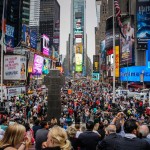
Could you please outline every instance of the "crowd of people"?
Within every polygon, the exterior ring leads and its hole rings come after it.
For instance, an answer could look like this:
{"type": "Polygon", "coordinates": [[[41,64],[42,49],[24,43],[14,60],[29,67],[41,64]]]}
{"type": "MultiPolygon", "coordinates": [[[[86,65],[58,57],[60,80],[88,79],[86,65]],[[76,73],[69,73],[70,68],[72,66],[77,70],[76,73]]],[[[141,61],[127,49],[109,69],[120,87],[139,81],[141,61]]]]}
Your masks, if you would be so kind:
{"type": "Polygon", "coordinates": [[[109,84],[103,83],[83,78],[84,79],[67,80],[61,91],[61,118],[56,118],[54,117],[47,121],[47,99],[44,97],[37,94],[35,95],[26,95],[19,97],[18,96],[12,97],[8,104],[5,104],[6,108],[4,112],[0,114],[0,150],[18,149],[21,150],[28,149],[34,146],[36,150],[48,149],[63,150],[128,150],[146,150],[150,149],[150,134],[149,130],[150,126],[150,115],[145,111],[148,106],[148,101],[145,103],[139,100],[133,98],[121,97],[117,97],[113,101],[112,86],[109,84]]]}

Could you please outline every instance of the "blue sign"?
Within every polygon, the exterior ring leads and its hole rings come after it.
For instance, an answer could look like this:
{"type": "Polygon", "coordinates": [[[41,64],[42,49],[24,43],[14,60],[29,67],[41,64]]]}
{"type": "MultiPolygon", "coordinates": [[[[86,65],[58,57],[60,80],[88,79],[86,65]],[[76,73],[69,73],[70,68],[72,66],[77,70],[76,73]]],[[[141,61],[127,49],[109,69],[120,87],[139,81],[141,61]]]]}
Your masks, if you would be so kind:
{"type": "Polygon", "coordinates": [[[30,38],[31,48],[36,49],[37,47],[37,33],[31,30],[30,31],[30,36],[31,40],[30,38]]]}
{"type": "Polygon", "coordinates": [[[37,47],[37,33],[31,30],[30,29],[28,26],[24,25],[22,27],[22,34],[23,44],[24,44],[28,47],[30,47],[36,49],[37,47]]]}
{"type": "Polygon", "coordinates": [[[14,47],[14,27],[10,26],[11,25],[6,25],[6,31],[5,38],[6,46],[8,51],[12,51],[14,47]]]}
{"type": "Polygon", "coordinates": [[[92,80],[99,81],[100,76],[99,73],[92,73],[92,80]]]}
{"type": "Polygon", "coordinates": [[[144,82],[147,81],[145,82],[150,82],[150,69],[149,69],[145,66],[131,66],[133,67],[129,67],[121,68],[120,71],[120,80],[123,81],[136,82],[140,82],[140,75],[143,74],[144,74],[144,82]]]}
{"type": "Polygon", "coordinates": [[[138,46],[139,48],[147,50],[147,42],[150,38],[150,27],[149,23],[150,19],[150,0],[137,0],[137,38],[138,46]]]}
{"type": "Polygon", "coordinates": [[[50,60],[48,59],[44,59],[42,71],[43,74],[48,74],[50,69],[50,60]]]}

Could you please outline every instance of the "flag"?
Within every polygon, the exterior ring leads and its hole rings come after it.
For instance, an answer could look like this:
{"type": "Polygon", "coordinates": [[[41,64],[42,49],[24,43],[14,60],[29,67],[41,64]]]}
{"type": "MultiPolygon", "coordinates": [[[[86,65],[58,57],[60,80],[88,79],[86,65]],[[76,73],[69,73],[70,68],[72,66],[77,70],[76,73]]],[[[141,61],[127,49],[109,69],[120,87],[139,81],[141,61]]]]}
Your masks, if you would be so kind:
{"type": "Polygon", "coordinates": [[[3,7],[2,20],[2,29],[1,27],[2,31],[1,42],[2,49],[6,52],[5,38],[6,28],[6,20],[7,6],[7,0],[3,0],[3,7]],[[2,45],[3,45],[3,46],[2,47],[2,45]]]}
{"type": "Polygon", "coordinates": [[[123,26],[121,20],[121,10],[119,5],[118,0],[114,0],[114,5],[116,13],[115,16],[116,14],[116,18],[119,29],[121,34],[123,38],[125,38],[124,34],[123,34],[121,29],[123,26]]]}
{"type": "Polygon", "coordinates": [[[3,8],[2,21],[2,32],[5,33],[6,33],[6,21],[7,7],[7,0],[3,0],[3,8]]]}

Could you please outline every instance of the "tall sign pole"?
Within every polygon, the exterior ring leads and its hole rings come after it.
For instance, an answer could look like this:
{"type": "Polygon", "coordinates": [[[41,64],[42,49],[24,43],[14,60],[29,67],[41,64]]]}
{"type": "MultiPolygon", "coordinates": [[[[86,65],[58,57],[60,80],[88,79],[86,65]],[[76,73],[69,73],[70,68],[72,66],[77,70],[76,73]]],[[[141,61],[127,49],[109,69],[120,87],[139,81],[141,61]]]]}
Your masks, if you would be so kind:
{"type": "Polygon", "coordinates": [[[3,58],[4,44],[4,39],[5,35],[4,30],[5,27],[3,26],[5,26],[4,19],[5,5],[5,0],[3,0],[3,7],[2,20],[2,30],[1,43],[1,102],[3,102],[3,58]]]}
{"type": "Polygon", "coordinates": [[[115,61],[115,57],[116,59],[115,54],[115,9],[114,0],[113,1],[113,103],[115,103],[115,98],[116,94],[115,87],[115,67],[116,69],[115,61]]]}

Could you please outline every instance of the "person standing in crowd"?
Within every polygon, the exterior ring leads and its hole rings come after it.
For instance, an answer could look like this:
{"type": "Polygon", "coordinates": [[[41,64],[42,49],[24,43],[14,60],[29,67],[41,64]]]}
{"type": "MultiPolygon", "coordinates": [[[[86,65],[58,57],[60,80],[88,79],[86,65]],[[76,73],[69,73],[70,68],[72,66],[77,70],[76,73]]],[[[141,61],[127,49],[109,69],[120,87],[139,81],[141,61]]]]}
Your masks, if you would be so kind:
{"type": "Polygon", "coordinates": [[[47,139],[48,132],[49,126],[48,122],[46,121],[42,121],[41,123],[41,127],[42,129],[37,130],[35,137],[36,137],[35,140],[36,141],[35,148],[37,150],[41,150],[42,148],[42,143],[46,141],[47,139]]]}
{"type": "Polygon", "coordinates": [[[51,128],[48,134],[48,138],[46,142],[43,142],[42,146],[43,150],[72,150],[72,147],[70,141],[69,142],[68,137],[66,131],[62,128],[58,126],[55,126],[51,128]]]}
{"type": "Polygon", "coordinates": [[[140,138],[141,138],[146,141],[150,144],[150,138],[147,137],[149,133],[149,129],[147,125],[141,125],[139,128],[139,133],[138,133],[140,138]]]}
{"type": "Polygon", "coordinates": [[[96,147],[99,141],[100,141],[100,137],[97,133],[93,132],[94,124],[94,122],[92,121],[88,121],[86,124],[86,126],[87,130],[79,135],[78,140],[78,144],[80,148],[80,150],[86,150],[84,149],[89,150],[96,150],[96,147]]]}
{"type": "Polygon", "coordinates": [[[0,150],[24,150],[28,150],[29,149],[29,145],[31,141],[31,138],[26,136],[27,137],[24,137],[25,135],[26,130],[24,126],[19,124],[13,124],[15,125],[10,125],[7,129],[2,140],[0,142],[0,150]],[[19,146],[19,148],[17,149],[17,146],[19,146]]]}
{"type": "Polygon", "coordinates": [[[117,140],[115,146],[115,150],[134,150],[132,149],[139,150],[149,150],[150,148],[150,146],[147,141],[139,139],[138,137],[137,139],[138,130],[138,126],[136,121],[132,119],[128,120],[127,120],[124,125],[125,133],[125,137],[124,137],[119,140],[117,140]]]}
{"type": "Polygon", "coordinates": [[[106,129],[106,135],[107,135],[103,140],[98,143],[97,148],[96,150],[115,150],[116,140],[120,140],[121,136],[118,136],[116,133],[116,126],[114,125],[109,125],[106,129]]]}

